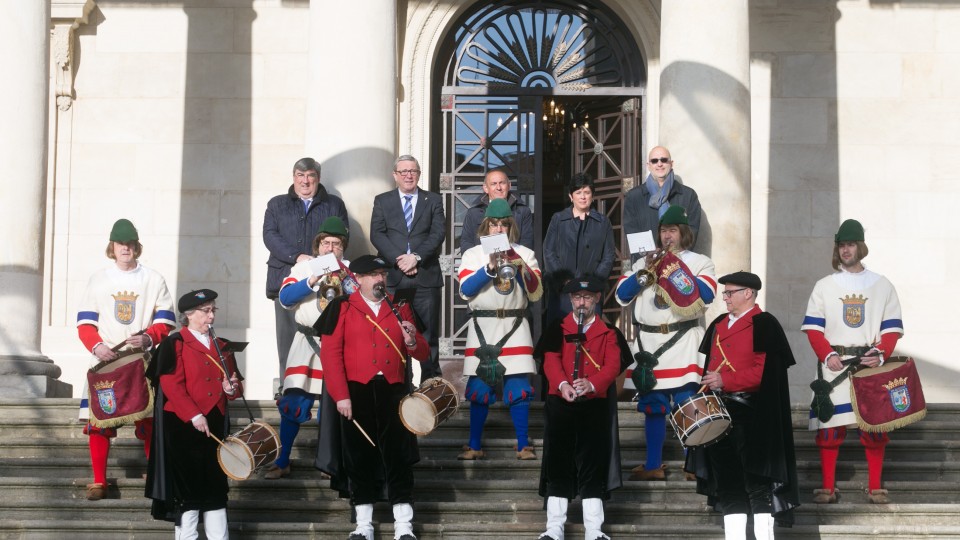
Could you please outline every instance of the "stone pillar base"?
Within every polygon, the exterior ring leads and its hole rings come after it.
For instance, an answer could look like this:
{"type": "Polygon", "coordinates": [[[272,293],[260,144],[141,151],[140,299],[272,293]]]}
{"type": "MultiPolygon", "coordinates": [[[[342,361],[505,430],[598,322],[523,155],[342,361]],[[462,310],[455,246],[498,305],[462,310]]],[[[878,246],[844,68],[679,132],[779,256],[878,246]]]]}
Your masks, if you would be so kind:
{"type": "Polygon", "coordinates": [[[63,382],[58,380],[62,370],[46,356],[26,356],[0,355],[0,398],[13,398],[72,397],[72,385],[63,382]]]}

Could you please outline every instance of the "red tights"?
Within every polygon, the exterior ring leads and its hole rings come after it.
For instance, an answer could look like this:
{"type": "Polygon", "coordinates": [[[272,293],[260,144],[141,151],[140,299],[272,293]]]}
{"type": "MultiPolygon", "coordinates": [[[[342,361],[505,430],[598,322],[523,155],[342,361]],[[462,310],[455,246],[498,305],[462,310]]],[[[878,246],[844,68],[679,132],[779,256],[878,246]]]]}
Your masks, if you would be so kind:
{"type": "MultiPolygon", "coordinates": [[[[847,429],[845,426],[817,430],[816,443],[819,448],[823,481],[822,488],[829,489],[832,493],[835,488],[835,474],[839,448],[846,436],[847,429]]],[[[881,481],[885,447],[889,440],[887,433],[870,433],[860,430],[860,441],[864,448],[868,467],[868,489],[872,491],[881,488],[881,481]]]]}

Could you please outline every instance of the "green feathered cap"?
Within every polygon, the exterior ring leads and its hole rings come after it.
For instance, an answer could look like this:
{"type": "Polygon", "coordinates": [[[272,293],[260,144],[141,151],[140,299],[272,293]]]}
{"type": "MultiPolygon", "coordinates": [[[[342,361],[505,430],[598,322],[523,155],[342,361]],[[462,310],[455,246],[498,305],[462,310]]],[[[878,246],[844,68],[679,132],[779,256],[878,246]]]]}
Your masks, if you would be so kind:
{"type": "Polygon", "coordinates": [[[685,209],[681,206],[671,205],[663,214],[659,221],[659,225],[681,225],[679,224],[689,225],[687,214],[685,209]]]}
{"type": "Polygon", "coordinates": [[[341,218],[336,216],[332,216],[325,219],[321,224],[317,231],[318,235],[322,233],[341,236],[345,238],[349,238],[349,232],[341,218]]]}
{"type": "Polygon", "coordinates": [[[495,199],[490,201],[485,211],[484,217],[489,218],[499,219],[513,217],[513,215],[508,202],[504,199],[495,199]]]}
{"type": "Polygon", "coordinates": [[[140,241],[137,230],[133,224],[128,219],[119,219],[114,224],[111,231],[109,239],[111,241],[124,243],[136,241],[140,241]]]}
{"type": "Polygon", "coordinates": [[[846,219],[840,226],[835,236],[835,243],[847,242],[865,241],[864,228],[859,221],[852,219],[846,219]]]}

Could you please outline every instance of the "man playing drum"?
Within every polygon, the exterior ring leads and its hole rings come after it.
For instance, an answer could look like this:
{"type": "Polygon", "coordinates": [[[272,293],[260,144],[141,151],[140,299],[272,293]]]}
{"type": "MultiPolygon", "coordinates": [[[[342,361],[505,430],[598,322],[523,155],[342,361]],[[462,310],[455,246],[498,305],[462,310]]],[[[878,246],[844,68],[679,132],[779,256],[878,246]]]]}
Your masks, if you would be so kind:
{"type": "MultiPolygon", "coordinates": [[[[865,268],[861,261],[868,253],[862,225],[857,220],[849,219],[841,224],[835,236],[832,265],[837,272],[818,280],[811,294],[802,327],[819,361],[814,403],[828,403],[832,406],[810,408],[810,430],[817,430],[816,443],[820,452],[823,488],[815,490],[814,502],[821,504],[837,502],[835,471],[839,448],[845,438],[848,425],[856,424],[856,417],[850,402],[850,382],[847,376],[847,365],[854,364],[871,367],[879,366],[892,355],[898,340],[903,333],[900,304],[894,287],[886,278],[865,268]]],[[[887,491],[882,488],[881,479],[885,447],[889,440],[887,433],[870,433],[860,430],[860,440],[865,450],[868,469],[868,498],[871,503],[885,504],[890,502],[887,491]]]]}
{"type": "Polygon", "coordinates": [[[672,403],[680,403],[695,393],[702,373],[703,357],[697,350],[704,331],[700,320],[717,293],[714,263],[707,256],[689,251],[694,242],[694,233],[689,224],[686,212],[681,206],[671,206],[660,219],[657,243],[665,252],[671,253],[670,259],[653,252],[635,263],[630,271],[620,278],[616,292],[617,301],[625,307],[634,301],[634,318],[639,323],[637,360],[623,386],[638,391],[638,411],[644,413],[647,450],[646,462],[633,469],[629,480],[665,480],[662,450],[666,435],[666,417],[672,403]],[[648,271],[657,275],[641,284],[648,271]]]}
{"type": "MultiPolygon", "coordinates": [[[[373,540],[374,531],[372,523],[373,503],[385,497],[393,506],[394,538],[398,540],[415,540],[412,527],[413,464],[419,460],[416,437],[403,426],[398,413],[400,400],[407,394],[408,385],[406,363],[410,359],[430,360],[429,344],[411,321],[414,315],[408,305],[399,306],[397,316],[386,301],[385,286],[387,271],[393,266],[381,258],[365,254],[353,261],[351,267],[359,283],[359,292],[331,303],[317,325],[322,335],[320,355],[324,369],[325,391],[335,404],[340,416],[340,426],[342,471],[329,471],[334,478],[330,485],[337,490],[345,486],[356,513],[356,527],[349,540],[373,540]],[[342,482],[344,472],[349,484],[342,482]]],[[[324,421],[323,430],[329,430],[328,422],[324,421]]],[[[321,438],[320,445],[332,443],[321,438]]]]}
{"type": "MultiPolygon", "coordinates": [[[[93,355],[91,366],[116,360],[132,349],[148,351],[164,339],[176,323],[172,298],[162,276],[155,271],[141,265],[138,260],[143,248],[139,241],[138,231],[128,219],[119,219],[113,224],[105,254],[115,263],[96,273],[90,278],[78,311],[77,326],[81,342],[93,355]]],[[[143,441],[145,455],[149,459],[153,420],[150,408],[102,423],[89,417],[89,405],[90,389],[85,388],[81,401],[80,420],[86,422],[83,432],[89,436],[89,447],[94,479],[92,483],[87,485],[86,496],[89,500],[100,500],[108,493],[106,472],[111,438],[116,437],[116,428],[131,423],[136,424],[135,436],[143,441]]],[[[145,380],[141,377],[127,388],[92,389],[92,399],[119,406],[121,401],[135,391],[147,391],[145,380]]]]}
{"type": "Polygon", "coordinates": [[[795,361],[781,325],[774,316],[761,310],[755,301],[762,282],[756,274],[741,271],[721,277],[718,281],[725,286],[722,295],[729,313],[718,317],[707,328],[700,350],[708,355],[703,385],[719,394],[732,419],[732,428],[729,434],[710,446],[690,448],[685,469],[697,475],[697,492],[714,499],[714,510],[723,513],[725,538],[729,540],[745,539],[748,514],[753,514],[754,535],[757,540],[774,539],[774,522],[789,526],[792,522],[792,508],[799,506],[787,370],[795,361]]]}
{"type": "Polygon", "coordinates": [[[277,403],[281,417],[280,426],[281,451],[275,462],[263,476],[267,479],[276,479],[290,475],[290,454],[301,424],[310,420],[315,399],[321,394],[323,386],[323,371],[319,356],[320,340],[313,326],[317,321],[323,309],[333,297],[354,292],[357,285],[346,269],[348,261],[341,261],[350,235],[340,217],[332,216],[323,221],[313,241],[313,255],[320,256],[332,253],[345,265],[341,270],[320,276],[314,275],[310,259],[297,263],[282,283],[279,294],[279,302],[286,309],[295,310],[297,329],[285,363],[285,374],[281,384],[283,395],[277,403]]]}
{"type": "Polygon", "coordinates": [[[581,496],[586,540],[609,539],[601,530],[604,519],[603,499],[608,498],[610,491],[620,486],[619,446],[612,443],[618,438],[615,381],[621,370],[621,351],[616,330],[597,318],[596,306],[601,300],[604,283],[599,277],[590,276],[572,279],[561,291],[570,296],[573,311],[561,320],[555,320],[545,332],[540,344],[543,352],[543,370],[546,375],[548,392],[545,405],[545,427],[543,461],[541,471],[540,495],[546,497],[547,522],[545,531],[539,538],[543,540],[563,540],[568,503],[577,495],[581,496]]]}
{"type": "Polygon", "coordinates": [[[468,378],[465,395],[471,403],[469,442],[457,459],[474,460],[484,456],[481,439],[490,404],[496,401],[498,387],[502,384],[502,397],[510,409],[517,440],[517,459],[528,460],[537,458],[528,438],[529,405],[534,393],[528,375],[536,372],[531,333],[526,316],[527,303],[539,300],[543,292],[538,264],[533,251],[517,243],[519,235],[510,207],[505,199],[490,200],[478,230],[479,236],[506,234],[512,248],[504,252],[486,255],[482,245],[475,246],[465,252],[457,273],[460,284],[460,293],[472,311],[465,353],[464,373],[468,378]]]}

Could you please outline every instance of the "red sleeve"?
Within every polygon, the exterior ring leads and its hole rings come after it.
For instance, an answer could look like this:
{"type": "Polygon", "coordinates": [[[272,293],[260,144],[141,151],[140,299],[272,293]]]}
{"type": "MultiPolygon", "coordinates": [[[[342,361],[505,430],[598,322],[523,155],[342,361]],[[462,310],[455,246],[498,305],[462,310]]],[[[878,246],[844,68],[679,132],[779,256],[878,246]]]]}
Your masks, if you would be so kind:
{"type": "Polygon", "coordinates": [[[349,318],[349,313],[353,308],[349,307],[349,302],[344,302],[341,306],[340,317],[333,332],[329,335],[322,335],[320,355],[324,373],[324,390],[329,392],[334,402],[349,398],[343,353],[344,347],[344,339],[346,322],[349,318]]]}
{"type": "Polygon", "coordinates": [[[726,368],[719,371],[723,382],[723,390],[730,392],[750,392],[759,390],[761,382],[765,360],[765,353],[754,353],[752,361],[748,364],[737,366],[737,372],[728,371],[726,368]]]}
{"type": "Polygon", "coordinates": [[[181,341],[176,341],[175,346],[176,365],[174,372],[160,376],[160,383],[167,404],[172,408],[174,413],[184,422],[190,422],[193,417],[202,413],[199,406],[194,402],[187,391],[183,357],[183,346],[181,341]]]}
{"type": "MultiPolygon", "coordinates": [[[[226,363],[230,370],[227,375],[226,379],[228,380],[236,372],[238,376],[238,389],[231,395],[224,393],[224,396],[231,401],[239,398],[244,392],[244,388],[243,379],[240,375],[235,356],[232,352],[228,352],[223,356],[226,363]]],[[[219,340],[222,351],[226,345],[226,342],[219,340]]]]}
{"type": "Polygon", "coordinates": [[[158,345],[164,339],[168,336],[170,331],[173,328],[169,325],[164,323],[156,323],[147,328],[145,332],[151,339],[154,347],[158,345]]]}
{"type": "Polygon", "coordinates": [[[559,385],[564,381],[570,383],[571,381],[564,372],[562,365],[562,359],[561,352],[548,351],[544,353],[544,361],[543,366],[547,379],[549,387],[547,393],[558,393],[559,385]]]}
{"type": "Polygon", "coordinates": [[[605,333],[603,350],[604,352],[603,363],[599,372],[588,379],[594,387],[596,395],[605,396],[608,388],[616,379],[619,374],[620,360],[620,349],[614,332],[609,330],[605,333]]]}
{"type": "Polygon", "coordinates": [[[818,330],[805,330],[808,340],[816,355],[819,361],[823,362],[825,359],[833,350],[829,342],[827,341],[823,332],[818,330]]]}
{"type": "MultiPolygon", "coordinates": [[[[430,360],[431,354],[431,350],[422,333],[418,331],[416,334],[416,347],[412,350],[407,347],[407,352],[412,358],[416,359],[422,363],[430,360]]],[[[413,313],[409,305],[405,305],[400,308],[401,315],[404,321],[415,321],[413,313]]],[[[403,348],[406,348],[405,342],[398,345],[403,348]]],[[[402,331],[399,335],[403,336],[402,331]]]]}
{"type": "Polygon", "coordinates": [[[96,326],[89,324],[83,324],[78,326],[78,334],[81,341],[88,351],[92,352],[93,347],[98,343],[104,342],[102,338],[99,334],[96,326]]]}
{"type": "Polygon", "coordinates": [[[881,336],[880,344],[878,348],[883,352],[885,360],[893,356],[896,344],[901,336],[901,334],[894,332],[889,332],[881,336]]]}

